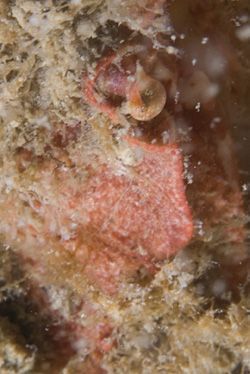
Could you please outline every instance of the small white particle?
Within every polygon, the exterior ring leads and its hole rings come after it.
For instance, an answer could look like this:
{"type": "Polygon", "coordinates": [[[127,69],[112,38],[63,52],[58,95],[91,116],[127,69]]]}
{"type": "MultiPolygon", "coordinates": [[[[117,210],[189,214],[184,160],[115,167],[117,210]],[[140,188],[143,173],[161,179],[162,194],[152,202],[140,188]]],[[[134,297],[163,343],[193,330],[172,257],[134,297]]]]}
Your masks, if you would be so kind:
{"type": "Polygon", "coordinates": [[[169,46],[165,48],[167,49],[166,50],[168,54],[174,55],[178,55],[178,49],[174,48],[173,46],[169,46]]]}
{"type": "Polygon", "coordinates": [[[216,117],[212,120],[216,123],[220,123],[221,121],[221,117],[216,117]]]}
{"type": "Polygon", "coordinates": [[[203,222],[201,220],[197,220],[195,223],[195,226],[197,230],[197,232],[199,236],[203,236],[204,235],[203,222]]]}
{"type": "Polygon", "coordinates": [[[209,39],[208,37],[203,37],[201,43],[202,44],[204,45],[207,44],[207,43],[209,39]]]}
{"type": "Polygon", "coordinates": [[[180,95],[180,93],[181,92],[177,91],[174,98],[175,104],[178,104],[180,95]]]}
{"type": "Polygon", "coordinates": [[[168,131],[164,131],[162,134],[162,138],[163,144],[167,144],[169,141],[170,136],[169,135],[168,131]]]}
{"type": "Polygon", "coordinates": [[[135,81],[135,77],[131,75],[130,74],[127,78],[127,81],[130,82],[134,82],[135,81]]]}
{"type": "Polygon", "coordinates": [[[249,189],[248,188],[247,184],[243,184],[242,187],[242,191],[245,192],[249,189]]]}
{"type": "Polygon", "coordinates": [[[236,26],[238,27],[242,25],[241,24],[240,21],[236,19],[232,19],[232,21],[235,25],[236,26]]]}
{"type": "Polygon", "coordinates": [[[201,108],[201,104],[202,103],[198,102],[195,107],[195,110],[198,112],[200,112],[201,108]]]}
{"type": "Polygon", "coordinates": [[[212,129],[216,128],[217,124],[219,124],[221,122],[221,118],[219,117],[214,117],[211,123],[210,124],[210,128],[212,129]]]}
{"type": "Polygon", "coordinates": [[[185,177],[186,177],[187,184],[192,184],[193,182],[193,174],[191,173],[186,173],[185,177]]]}
{"type": "Polygon", "coordinates": [[[197,59],[195,57],[192,61],[192,65],[195,66],[197,63],[197,59]]]}

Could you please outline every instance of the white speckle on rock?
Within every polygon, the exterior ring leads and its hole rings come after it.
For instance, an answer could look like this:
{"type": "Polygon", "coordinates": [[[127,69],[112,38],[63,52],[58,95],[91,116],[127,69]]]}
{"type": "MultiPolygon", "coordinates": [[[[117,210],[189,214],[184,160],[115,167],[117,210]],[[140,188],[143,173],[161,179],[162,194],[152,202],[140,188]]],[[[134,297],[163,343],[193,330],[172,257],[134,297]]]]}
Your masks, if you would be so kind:
{"type": "Polygon", "coordinates": [[[242,187],[242,191],[245,192],[248,190],[248,185],[247,184],[243,184],[242,187]]]}
{"type": "Polygon", "coordinates": [[[211,123],[210,124],[210,128],[212,129],[216,128],[217,125],[221,122],[221,118],[219,117],[214,117],[211,123]]]}
{"type": "Polygon", "coordinates": [[[208,43],[209,38],[207,37],[203,37],[201,43],[202,44],[204,45],[208,43]]]}
{"type": "Polygon", "coordinates": [[[195,107],[195,110],[198,112],[200,112],[201,108],[201,103],[199,102],[198,101],[195,107]]]}
{"type": "Polygon", "coordinates": [[[192,64],[194,67],[197,63],[197,60],[198,59],[194,58],[192,60],[192,64]]]}
{"type": "Polygon", "coordinates": [[[172,46],[168,46],[167,48],[166,46],[166,50],[168,54],[174,55],[178,55],[179,52],[178,49],[172,46]]]}
{"type": "Polygon", "coordinates": [[[167,144],[169,142],[170,136],[168,132],[169,131],[164,131],[162,134],[162,140],[163,144],[167,144]]]}
{"type": "Polygon", "coordinates": [[[176,106],[177,105],[179,101],[180,93],[181,92],[177,91],[174,98],[175,102],[176,106]]]}

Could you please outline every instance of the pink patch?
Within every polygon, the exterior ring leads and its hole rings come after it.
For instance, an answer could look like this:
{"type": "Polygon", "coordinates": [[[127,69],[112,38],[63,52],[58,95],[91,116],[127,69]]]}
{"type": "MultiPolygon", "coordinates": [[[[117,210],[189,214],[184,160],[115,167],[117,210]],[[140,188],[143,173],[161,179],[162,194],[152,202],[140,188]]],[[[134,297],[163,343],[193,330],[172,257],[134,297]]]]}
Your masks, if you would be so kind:
{"type": "Polygon", "coordinates": [[[121,278],[136,271],[142,266],[153,272],[153,263],[157,260],[162,260],[182,249],[188,243],[192,236],[193,228],[191,213],[186,199],[183,179],[182,158],[180,151],[175,145],[160,146],[154,145],[148,145],[136,139],[128,138],[127,141],[133,150],[139,149],[142,157],[137,166],[131,168],[131,172],[123,175],[117,175],[108,165],[102,165],[97,172],[93,173],[71,201],[71,208],[83,211],[86,222],[84,229],[92,233],[94,242],[87,261],[85,255],[83,261],[86,265],[85,271],[88,277],[103,290],[110,293],[116,290],[116,286],[121,278]]]}

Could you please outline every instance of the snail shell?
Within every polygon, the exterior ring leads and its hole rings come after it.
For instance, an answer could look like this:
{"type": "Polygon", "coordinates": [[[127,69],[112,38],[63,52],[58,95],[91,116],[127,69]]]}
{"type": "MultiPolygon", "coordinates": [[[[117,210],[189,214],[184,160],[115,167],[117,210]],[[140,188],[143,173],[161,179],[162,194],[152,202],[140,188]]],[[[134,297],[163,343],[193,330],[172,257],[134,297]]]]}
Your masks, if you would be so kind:
{"type": "Polygon", "coordinates": [[[163,109],[166,103],[167,97],[165,88],[161,82],[157,80],[152,78],[145,73],[141,67],[137,77],[136,82],[131,86],[127,95],[127,109],[130,115],[135,119],[139,121],[149,121],[156,117],[163,109]]]}

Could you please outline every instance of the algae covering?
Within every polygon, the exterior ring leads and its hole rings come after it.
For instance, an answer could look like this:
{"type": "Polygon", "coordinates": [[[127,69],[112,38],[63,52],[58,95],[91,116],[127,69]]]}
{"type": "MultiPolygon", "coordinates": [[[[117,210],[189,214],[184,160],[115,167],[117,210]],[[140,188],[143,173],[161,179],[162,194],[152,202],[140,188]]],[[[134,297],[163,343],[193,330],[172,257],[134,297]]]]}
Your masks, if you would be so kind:
{"type": "Polygon", "coordinates": [[[250,155],[250,6],[248,1],[152,0],[131,1],[127,0],[42,0],[0,0],[0,225],[1,245],[0,258],[0,373],[227,373],[248,373],[250,369],[249,223],[250,181],[249,161],[250,155]]]}

